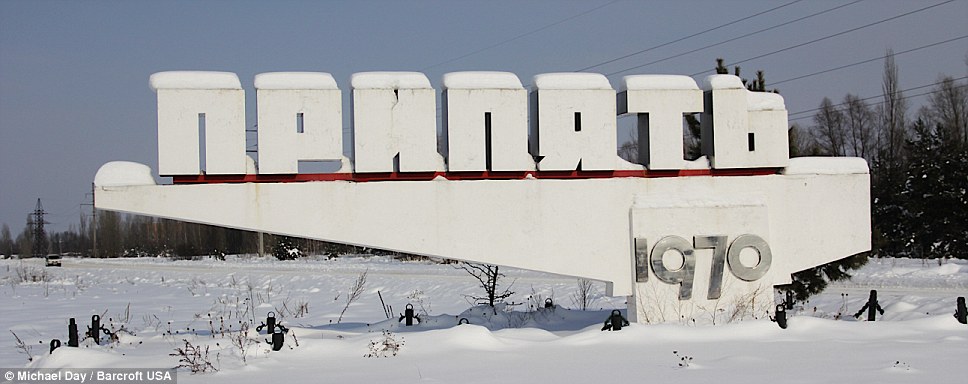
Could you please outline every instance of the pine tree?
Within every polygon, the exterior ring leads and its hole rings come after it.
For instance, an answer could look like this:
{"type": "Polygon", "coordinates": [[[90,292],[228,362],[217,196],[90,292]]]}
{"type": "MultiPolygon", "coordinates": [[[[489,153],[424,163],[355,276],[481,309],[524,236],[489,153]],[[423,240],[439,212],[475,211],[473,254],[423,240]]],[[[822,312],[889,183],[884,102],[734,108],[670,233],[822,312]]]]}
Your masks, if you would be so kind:
{"type": "Polygon", "coordinates": [[[957,138],[957,127],[947,127],[938,123],[933,129],[920,118],[914,126],[914,137],[909,143],[910,162],[907,171],[902,195],[910,213],[904,216],[903,231],[907,234],[905,245],[913,250],[916,255],[925,258],[968,258],[968,247],[965,242],[968,237],[968,171],[963,167],[968,159],[965,146],[957,138]]]}
{"type": "Polygon", "coordinates": [[[872,183],[871,187],[872,207],[872,251],[874,255],[880,257],[903,256],[911,256],[907,244],[907,228],[903,223],[907,221],[911,211],[908,206],[907,195],[903,194],[906,177],[903,156],[892,156],[885,154],[891,149],[881,148],[871,166],[872,183]]]}
{"type": "Polygon", "coordinates": [[[804,301],[812,295],[822,292],[826,287],[830,281],[836,281],[849,279],[851,270],[859,268],[868,262],[868,253],[864,252],[837,261],[812,268],[793,274],[793,282],[788,286],[781,288],[793,291],[796,301],[804,301]]]}
{"type": "Polygon", "coordinates": [[[273,256],[280,260],[295,260],[303,254],[297,243],[296,239],[288,236],[276,236],[276,241],[272,251],[273,256]]]}

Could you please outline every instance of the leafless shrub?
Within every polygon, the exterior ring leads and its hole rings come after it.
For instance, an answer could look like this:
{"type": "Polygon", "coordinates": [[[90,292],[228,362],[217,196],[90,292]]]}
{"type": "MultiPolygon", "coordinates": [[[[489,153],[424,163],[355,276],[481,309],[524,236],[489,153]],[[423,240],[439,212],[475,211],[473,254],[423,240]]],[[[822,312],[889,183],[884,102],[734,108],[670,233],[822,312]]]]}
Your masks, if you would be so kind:
{"type": "Polygon", "coordinates": [[[371,340],[369,346],[369,353],[365,354],[364,357],[372,358],[377,357],[387,357],[396,356],[401,348],[405,344],[405,340],[401,336],[398,341],[397,338],[393,333],[388,330],[384,330],[381,338],[377,340],[371,340]]]}
{"type": "Polygon", "coordinates": [[[413,303],[416,303],[420,310],[419,312],[421,315],[428,316],[431,308],[431,303],[429,299],[422,290],[416,289],[407,294],[407,299],[413,303]]]}
{"type": "Polygon", "coordinates": [[[259,341],[249,338],[249,323],[244,321],[239,324],[240,326],[238,332],[230,332],[226,334],[229,338],[233,346],[237,349],[244,365],[247,363],[247,357],[248,347],[253,344],[258,344],[259,341]]]}
{"type": "Polygon", "coordinates": [[[348,307],[362,295],[366,282],[366,278],[368,273],[368,269],[363,272],[359,274],[351,287],[349,292],[347,292],[345,304],[343,308],[337,321],[337,323],[340,323],[348,307]]]}
{"type": "Polygon", "coordinates": [[[594,303],[597,299],[594,284],[591,280],[580,278],[577,281],[577,290],[570,296],[575,307],[583,311],[588,310],[594,303]]]}
{"type": "Polygon", "coordinates": [[[208,346],[202,347],[191,344],[187,339],[183,339],[184,347],[175,348],[175,353],[168,354],[171,356],[179,357],[179,363],[175,368],[188,368],[193,374],[198,373],[204,373],[210,371],[218,371],[218,369],[211,363],[208,346]]]}
{"type": "Polygon", "coordinates": [[[22,262],[15,269],[18,284],[19,283],[48,282],[50,277],[45,269],[27,265],[22,262]]]}
{"type": "Polygon", "coordinates": [[[19,351],[26,354],[28,358],[28,361],[32,361],[33,357],[31,351],[31,346],[26,344],[17,334],[10,330],[15,338],[16,342],[16,346],[19,351]]]}

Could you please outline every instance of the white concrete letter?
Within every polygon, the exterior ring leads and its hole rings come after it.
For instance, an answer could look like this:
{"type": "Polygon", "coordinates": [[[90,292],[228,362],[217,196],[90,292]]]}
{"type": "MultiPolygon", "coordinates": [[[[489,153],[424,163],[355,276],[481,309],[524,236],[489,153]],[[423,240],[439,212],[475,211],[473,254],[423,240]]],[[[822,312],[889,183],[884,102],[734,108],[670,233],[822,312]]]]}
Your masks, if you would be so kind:
{"type": "Polygon", "coordinates": [[[706,78],[704,85],[704,110],[701,121],[701,130],[703,153],[709,156],[712,168],[785,167],[789,162],[787,115],[782,96],[772,93],[747,91],[739,78],[731,75],[713,75],[706,78]]]}
{"type": "Polygon", "coordinates": [[[589,73],[552,73],[537,75],[534,79],[535,90],[531,93],[533,111],[532,116],[532,154],[541,158],[537,166],[540,171],[615,170],[620,161],[616,152],[616,103],[615,92],[604,75],[589,73]]]}
{"type": "Polygon", "coordinates": [[[258,119],[259,174],[298,174],[298,161],[302,161],[341,160],[346,169],[349,161],[342,156],[342,127],[341,92],[332,76],[328,73],[300,72],[261,73],[254,78],[257,91],[258,119]]]}
{"type": "Polygon", "coordinates": [[[205,165],[203,171],[207,174],[246,174],[244,92],[235,73],[217,72],[172,71],[152,74],[149,81],[151,88],[156,91],[158,100],[158,128],[159,174],[163,176],[180,175],[196,175],[200,173],[200,134],[204,134],[205,165]]]}
{"type": "Polygon", "coordinates": [[[623,89],[618,95],[618,114],[635,113],[638,118],[637,123],[639,156],[638,161],[650,169],[663,170],[684,169],[683,122],[683,113],[702,112],[703,104],[702,92],[693,79],[687,76],[659,75],[636,75],[623,77],[623,89]]]}
{"type": "Polygon", "coordinates": [[[466,171],[521,171],[534,170],[534,162],[528,151],[527,94],[516,75],[505,72],[456,72],[443,75],[443,129],[448,145],[448,170],[457,172],[466,171]]]}
{"type": "Polygon", "coordinates": [[[365,72],[353,74],[351,82],[353,89],[353,119],[355,156],[354,163],[356,172],[423,172],[444,170],[443,159],[437,151],[435,94],[425,74],[413,72],[365,72]]]}

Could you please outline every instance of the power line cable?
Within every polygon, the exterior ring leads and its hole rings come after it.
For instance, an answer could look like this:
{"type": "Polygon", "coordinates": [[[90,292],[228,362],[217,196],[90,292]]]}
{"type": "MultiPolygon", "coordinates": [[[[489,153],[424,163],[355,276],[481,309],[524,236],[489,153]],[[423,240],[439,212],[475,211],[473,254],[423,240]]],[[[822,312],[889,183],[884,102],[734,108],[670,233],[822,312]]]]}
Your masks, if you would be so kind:
{"type": "MultiPolygon", "coordinates": [[[[808,74],[795,77],[770,83],[773,85],[784,83],[818,75],[835,71],[887,58],[890,55],[885,55],[857,62],[836,67],[808,74]]],[[[892,54],[896,56],[936,46],[963,39],[968,38],[968,34],[958,37],[914,48],[892,54]]]]}
{"type": "Polygon", "coordinates": [[[711,28],[683,37],[638,51],[621,56],[580,69],[575,72],[579,72],[584,71],[620,60],[643,53],[647,52],[673,44],[729,26],[785,7],[792,5],[803,0],[794,0],[794,1],[766,10],[711,28]]]}
{"type": "MultiPolygon", "coordinates": [[[[929,9],[953,2],[954,0],[948,0],[943,2],[921,8],[898,15],[860,26],[812,40],[791,46],[731,63],[728,65],[734,65],[739,64],[764,57],[794,49],[825,40],[863,29],[890,21],[913,14],[925,11],[929,9]]],[[[700,71],[689,76],[696,76],[711,71],[709,70],[700,71]]]]}
{"type": "Polygon", "coordinates": [[[423,72],[428,69],[459,60],[499,46],[525,37],[580,17],[616,3],[620,0],[614,0],[610,2],[593,8],[575,15],[524,33],[488,46],[454,58],[450,59],[422,68],[419,72],[423,72]]]}
{"type": "MultiPolygon", "coordinates": [[[[898,99],[902,100],[926,95],[933,93],[933,91],[927,91],[929,92],[924,92],[916,94],[904,96],[898,99]]],[[[814,117],[809,115],[804,115],[806,116],[802,116],[794,118],[788,118],[788,122],[801,120],[814,117]]],[[[875,96],[870,98],[860,99],[865,101],[874,98],[878,98],[883,96],[875,96]]],[[[838,104],[834,106],[839,106],[844,104],[838,104]]],[[[819,110],[820,108],[814,109],[819,110]]]]}
{"type": "MultiPolygon", "coordinates": [[[[944,83],[946,80],[940,82],[909,88],[900,91],[901,93],[921,89],[938,85],[944,83]]],[[[800,111],[788,114],[788,116],[802,115],[820,110],[822,107],[821,107],[800,111]]],[[[906,99],[926,95],[931,93],[934,91],[929,91],[927,92],[905,96],[900,99],[906,99]]],[[[861,101],[865,101],[883,97],[883,95],[877,95],[859,99],[861,101]]],[[[799,120],[812,117],[812,116],[807,115],[794,118],[788,118],[789,121],[799,120]]],[[[965,79],[968,79],[968,76],[951,79],[951,81],[957,81],[965,79]]],[[[833,104],[832,107],[839,107],[847,104],[846,103],[833,104]]],[[[964,84],[959,86],[965,86],[964,84]]]]}
{"type": "MultiPolygon", "coordinates": [[[[904,89],[899,92],[905,92],[913,90],[922,89],[928,87],[935,86],[943,83],[947,80],[943,80],[943,81],[915,87],[904,89]]],[[[822,109],[818,107],[818,108],[791,113],[790,112],[789,116],[802,114],[816,111],[822,109]]],[[[859,99],[862,101],[864,101],[876,98],[883,97],[883,95],[878,95],[859,99]]],[[[968,76],[963,76],[963,77],[951,79],[952,81],[956,81],[968,78],[968,76]]],[[[833,104],[834,107],[845,105],[846,103],[833,104]]]]}
{"type": "Polygon", "coordinates": [[[788,25],[817,16],[837,10],[857,3],[864,0],[857,0],[850,3],[840,5],[818,12],[792,20],[778,24],[752,32],[742,35],[681,53],[653,61],[606,74],[606,76],[611,76],[629,71],[690,54],[731,42],[758,34],[788,25]]]}

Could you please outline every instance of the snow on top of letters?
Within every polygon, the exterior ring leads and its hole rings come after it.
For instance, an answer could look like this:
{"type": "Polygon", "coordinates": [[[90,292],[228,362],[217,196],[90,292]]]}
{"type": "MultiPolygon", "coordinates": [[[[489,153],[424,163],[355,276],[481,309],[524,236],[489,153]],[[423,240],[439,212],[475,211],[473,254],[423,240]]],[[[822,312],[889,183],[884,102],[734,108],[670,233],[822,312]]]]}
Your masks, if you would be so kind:
{"type": "Polygon", "coordinates": [[[229,72],[207,71],[166,71],[152,74],[149,79],[149,84],[152,90],[156,91],[160,89],[242,89],[238,76],[234,73],[229,72]]]}
{"type": "Polygon", "coordinates": [[[141,185],[156,185],[155,181],[151,173],[151,169],[146,165],[138,163],[125,161],[113,161],[105,164],[100,167],[95,176],[94,181],[95,186],[102,187],[134,186],[141,185]]]}
{"type": "Polygon", "coordinates": [[[785,105],[783,97],[778,94],[770,92],[748,92],[747,97],[748,105],[747,109],[753,111],[778,110],[785,110],[785,105]]]}
{"type": "Polygon", "coordinates": [[[853,157],[797,157],[790,159],[789,165],[781,172],[786,175],[799,175],[822,174],[826,175],[849,174],[868,174],[869,170],[867,162],[863,158],[853,157]]]}
{"type": "Polygon", "coordinates": [[[515,74],[508,72],[482,71],[464,71],[462,72],[453,72],[444,74],[443,79],[443,87],[446,89],[524,89],[519,79],[515,74]]]}
{"type": "Polygon", "coordinates": [[[740,78],[734,75],[719,74],[707,76],[704,80],[702,90],[707,91],[714,89],[746,89],[740,78]]]}
{"type": "Polygon", "coordinates": [[[339,89],[335,80],[330,73],[318,72],[270,72],[256,75],[254,82],[255,88],[260,89],[295,90],[317,89],[322,90],[337,90],[339,89]]]}
{"type": "Polygon", "coordinates": [[[634,90],[699,90],[699,87],[691,77],[679,75],[632,75],[623,77],[619,91],[634,90]]]}
{"type": "Polygon", "coordinates": [[[351,84],[353,89],[432,89],[431,85],[427,77],[423,73],[415,72],[362,72],[358,73],[354,73],[351,78],[351,84]]]}
{"type": "Polygon", "coordinates": [[[534,76],[534,84],[536,89],[555,90],[613,90],[608,80],[604,75],[595,73],[553,73],[541,74],[534,76]]]}

